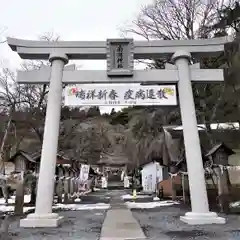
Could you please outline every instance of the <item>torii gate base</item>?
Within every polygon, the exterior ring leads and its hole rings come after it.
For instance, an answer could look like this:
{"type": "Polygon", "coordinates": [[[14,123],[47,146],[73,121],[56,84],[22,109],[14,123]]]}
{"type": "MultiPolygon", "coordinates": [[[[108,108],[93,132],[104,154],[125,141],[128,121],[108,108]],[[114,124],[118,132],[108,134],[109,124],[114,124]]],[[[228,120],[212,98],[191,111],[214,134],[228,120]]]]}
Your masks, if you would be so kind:
{"type": "MultiPolygon", "coordinates": [[[[166,41],[156,41],[148,42],[146,41],[134,42],[134,47],[130,48],[130,55],[125,56],[125,59],[129,59],[131,55],[138,59],[159,58],[167,55],[172,57],[174,64],[173,69],[158,70],[138,72],[131,69],[132,60],[129,69],[124,69],[124,74],[130,75],[127,77],[110,78],[106,73],[90,71],[77,71],[65,70],[64,66],[68,61],[68,59],[105,59],[112,54],[107,53],[108,45],[104,42],[47,42],[29,41],[8,38],[8,44],[13,50],[18,52],[19,56],[25,59],[48,59],[52,64],[51,71],[43,70],[18,73],[18,83],[50,83],[46,116],[40,170],[35,213],[28,216],[20,221],[20,227],[57,227],[62,218],[57,214],[52,213],[53,191],[56,160],[58,141],[60,117],[62,97],[62,83],[91,83],[132,82],[131,79],[135,82],[170,83],[178,84],[179,97],[184,136],[191,200],[192,211],[187,213],[180,219],[189,224],[225,224],[225,219],[220,217],[215,213],[209,211],[208,201],[197,125],[191,81],[223,81],[223,75],[222,70],[212,69],[195,69],[189,67],[191,57],[191,53],[196,60],[199,55],[207,54],[211,56],[224,50],[224,44],[229,40],[225,38],[218,38],[206,40],[166,41]],[[102,78],[97,81],[96,76],[102,78]]],[[[122,42],[126,43],[126,39],[117,41],[122,42]]],[[[117,74],[113,70],[112,75],[117,74]]]]}

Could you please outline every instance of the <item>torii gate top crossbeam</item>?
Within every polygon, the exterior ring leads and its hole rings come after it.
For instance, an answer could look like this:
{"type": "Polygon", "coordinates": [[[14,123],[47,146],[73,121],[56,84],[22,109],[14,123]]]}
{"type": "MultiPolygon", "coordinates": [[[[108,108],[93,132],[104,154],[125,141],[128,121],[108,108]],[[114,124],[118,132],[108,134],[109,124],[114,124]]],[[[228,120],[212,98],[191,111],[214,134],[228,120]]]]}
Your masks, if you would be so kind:
{"type": "MultiPolygon", "coordinates": [[[[92,59],[92,60],[96,59],[97,60],[106,59],[107,50],[106,49],[107,44],[106,41],[62,41],[54,42],[40,41],[26,40],[11,38],[7,38],[8,45],[10,46],[12,50],[17,52],[21,58],[26,59],[38,59],[45,60],[49,59],[49,54],[56,51],[66,54],[70,60],[92,59]]],[[[224,44],[233,41],[228,37],[223,37],[219,38],[208,39],[190,40],[164,40],[142,41],[134,41],[134,59],[156,59],[168,55],[170,56],[174,53],[179,50],[184,50],[192,54],[192,56],[196,58],[204,56],[212,56],[220,52],[224,51],[224,44]]]]}

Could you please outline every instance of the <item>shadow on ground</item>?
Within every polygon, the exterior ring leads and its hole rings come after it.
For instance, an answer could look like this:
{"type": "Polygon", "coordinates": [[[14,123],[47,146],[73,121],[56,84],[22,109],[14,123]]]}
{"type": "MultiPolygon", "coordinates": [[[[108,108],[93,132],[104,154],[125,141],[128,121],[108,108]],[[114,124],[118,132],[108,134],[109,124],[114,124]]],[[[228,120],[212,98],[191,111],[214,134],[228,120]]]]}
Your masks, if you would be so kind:
{"type": "Polygon", "coordinates": [[[164,239],[165,240],[217,240],[240,240],[240,215],[227,215],[229,216],[222,215],[220,216],[226,217],[227,223],[224,225],[213,225],[191,226],[184,223],[179,219],[187,210],[185,207],[176,205],[172,206],[141,210],[133,209],[133,215],[139,222],[145,234],[149,239],[154,240],[164,239]]]}

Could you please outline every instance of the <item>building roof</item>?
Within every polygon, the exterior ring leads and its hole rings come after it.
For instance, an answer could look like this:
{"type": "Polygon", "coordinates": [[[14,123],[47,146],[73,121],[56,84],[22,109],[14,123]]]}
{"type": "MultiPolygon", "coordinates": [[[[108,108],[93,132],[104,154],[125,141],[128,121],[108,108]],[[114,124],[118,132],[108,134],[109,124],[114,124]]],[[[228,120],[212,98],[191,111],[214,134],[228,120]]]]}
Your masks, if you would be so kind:
{"type": "MultiPolygon", "coordinates": [[[[12,162],[17,158],[15,157],[22,156],[28,161],[34,163],[39,163],[41,158],[41,153],[42,152],[38,151],[32,154],[26,152],[22,150],[17,151],[10,159],[9,158],[7,162],[12,162]]],[[[59,158],[61,158],[61,164],[70,164],[72,161],[66,157],[64,156],[62,155],[64,154],[58,153],[57,156],[59,158]]]]}
{"type": "Polygon", "coordinates": [[[30,155],[24,151],[20,150],[14,154],[11,158],[6,161],[9,162],[13,162],[18,156],[22,156],[27,160],[30,162],[35,163],[36,163],[36,160],[30,155]]]}
{"type": "Polygon", "coordinates": [[[208,153],[204,155],[207,157],[208,157],[215,154],[219,149],[223,148],[224,150],[228,155],[229,156],[235,154],[235,153],[232,149],[228,147],[223,143],[218,143],[220,144],[216,144],[211,150],[207,152],[208,153]]]}

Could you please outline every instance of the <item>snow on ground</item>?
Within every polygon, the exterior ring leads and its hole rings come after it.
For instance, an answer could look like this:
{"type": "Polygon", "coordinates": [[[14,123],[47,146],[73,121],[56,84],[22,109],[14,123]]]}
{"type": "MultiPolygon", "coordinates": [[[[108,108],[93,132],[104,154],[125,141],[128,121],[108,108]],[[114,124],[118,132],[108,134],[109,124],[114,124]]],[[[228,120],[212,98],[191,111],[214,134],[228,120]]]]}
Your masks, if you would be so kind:
{"type": "Polygon", "coordinates": [[[127,194],[126,195],[122,195],[121,197],[123,200],[128,199],[144,198],[148,198],[150,196],[148,195],[137,195],[135,198],[133,195],[127,194]]]}
{"type": "MultiPolygon", "coordinates": [[[[14,206],[8,206],[5,204],[5,200],[4,198],[0,198],[0,212],[5,212],[14,211],[14,206]]],[[[30,201],[31,195],[25,195],[24,198],[24,203],[29,203],[30,201]]],[[[12,196],[9,200],[8,198],[8,203],[10,204],[14,204],[15,202],[15,196],[12,196]]],[[[34,207],[24,207],[23,211],[26,212],[30,210],[34,209],[34,207]]]]}
{"type": "MultiPolygon", "coordinates": [[[[13,212],[14,210],[14,206],[12,206],[0,205],[0,212],[13,212]]],[[[30,210],[34,209],[34,207],[24,207],[23,210],[23,212],[28,212],[30,210]]]]}
{"type": "MultiPolygon", "coordinates": [[[[77,199],[75,200],[76,204],[61,204],[57,204],[53,206],[53,209],[65,209],[74,211],[85,210],[103,210],[108,209],[110,208],[110,204],[101,203],[91,204],[77,204],[78,202],[80,203],[81,201],[81,199],[77,199]]],[[[4,200],[0,198],[0,212],[13,212],[14,210],[14,206],[8,206],[5,204],[5,200],[4,200]]],[[[34,209],[36,207],[24,207],[23,210],[23,212],[27,212],[30,210],[34,209]]],[[[27,194],[25,197],[25,203],[28,203],[30,200],[29,196],[27,194]]],[[[15,200],[14,198],[10,199],[9,200],[9,204],[14,204],[15,200]]]]}
{"type": "Polygon", "coordinates": [[[159,201],[157,202],[145,202],[141,203],[133,202],[125,202],[125,204],[128,208],[133,209],[147,209],[159,207],[175,205],[175,204],[179,204],[178,202],[172,201],[159,201]]]}
{"type": "Polygon", "coordinates": [[[100,203],[96,203],[98,204],[55,204],[57,205],[53,206],[53,209],[66,209],[74,211],[85,210],[103,210],[108,209],[110,208],[110,204],[100,203]]]}
{"type": "MultiPolygon", "coordinates": [[[[110,208],[110,204],[100,203],[96,203],[98,204],[57,204],[52,207],[54,209],[64,209],[73,211],[88,210],[105,210],[110,208]]],[[[14,206],[12,206],[0,205],[0,212],[13,212],[14,210],[14,206]]],[[[24,207],[23,212],[27,212],[30,210],[34,209],[36,207],[24,207]]]]}
{"type": "Polygon", "coordinates": [[[240,201],[238,201],[230,203],[230,207],[233,208],[239,208],[240,206],[240,201]]]}
{"type": "MultiPolygon", "coordinates": [[[[25,195],[24,198],[24,203],[29,203],[31,198],[31,195],[25,195]]],[[[9,205],[10,204],[14,204],[15,202],[15,196],[13,196],[9,199],[8,200],[9,205]]],[[[0,198],[0,205],[3,204],[5,204],[5,199],[4,198],[0,198]]]]}
{"type": "Polygon", "coordinates": [[[74,202],[78,203],[76,202],[80,202],[83,201],[79,198],[76,198],[74,201],[74,202]]]}

